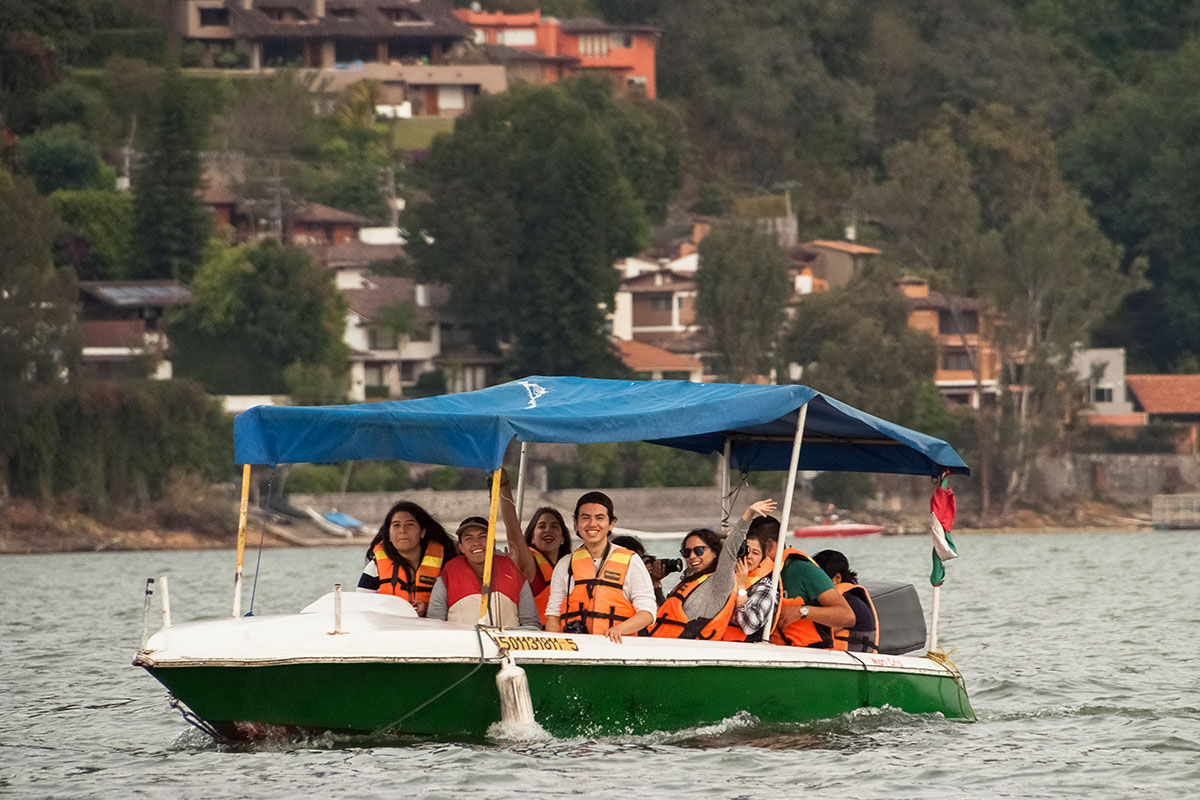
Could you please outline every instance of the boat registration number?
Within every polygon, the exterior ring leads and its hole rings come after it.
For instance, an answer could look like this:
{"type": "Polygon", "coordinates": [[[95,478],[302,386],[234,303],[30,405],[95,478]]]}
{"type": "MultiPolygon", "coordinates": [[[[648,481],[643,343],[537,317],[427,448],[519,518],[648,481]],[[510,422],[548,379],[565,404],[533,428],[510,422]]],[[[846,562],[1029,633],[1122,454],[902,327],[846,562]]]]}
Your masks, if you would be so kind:
{"type": "Polygon", "coordinates": [[[512,651],[578,651],[578,646],[575,641],[567,639],[540,637],[510,636],[499,636],[494,639],[499,646],[512,651]]]}

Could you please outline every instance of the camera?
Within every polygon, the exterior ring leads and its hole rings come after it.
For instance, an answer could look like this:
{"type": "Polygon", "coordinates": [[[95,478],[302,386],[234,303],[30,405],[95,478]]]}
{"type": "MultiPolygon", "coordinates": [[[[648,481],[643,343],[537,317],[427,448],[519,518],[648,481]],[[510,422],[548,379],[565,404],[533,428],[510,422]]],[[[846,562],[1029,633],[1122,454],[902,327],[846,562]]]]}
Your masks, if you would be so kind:
{"type": "Polygon", "coordinates": [[[652,556],[645,556],[644,559],[647,565],[657,561],[663,565],[665,574],[670,574],[684,571],[682,559],[676,558],[672,559],[664,558],[660,559],[652,556]]]}
{"type": "Polygon", "coordinates": [[[739,560],[744,560],[748,555],[749,551],[747,542],[743,541],[737,552],[736,557],[739,560]]]}
{"type": "Polygon", "coordinates": [[[572,620],[562,627],[562,633],[575,634],[584,634],[588,633],[587,627],[585,622],[581,620],[572,620]]]}

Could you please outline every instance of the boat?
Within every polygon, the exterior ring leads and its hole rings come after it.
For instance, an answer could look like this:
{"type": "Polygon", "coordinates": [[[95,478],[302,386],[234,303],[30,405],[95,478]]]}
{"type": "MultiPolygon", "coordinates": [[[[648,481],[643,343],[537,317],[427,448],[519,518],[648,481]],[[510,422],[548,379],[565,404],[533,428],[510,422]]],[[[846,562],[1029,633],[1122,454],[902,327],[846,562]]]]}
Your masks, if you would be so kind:
{"type": "MultiPolygon", "coordinates": [[[[374,733],[389,732],[442,738],[481,737],[531,728],[553,736],[626,734],[683,729],[747,713],[767,724],[830,718],[862,708],[892,707],[910,713],[974,720],[963,676],[936,646],[937,593],[927,653],[916,654],[925,630],[923,616],[918,640],[875,654],[757,644],[627,637],[618,645],[605,637],[498,628],[487,623],[485,597],[479,624],[471,626],[424,619],[398,597],[332,591],[295,614],[242,616],[241,591],[249,465],[390,458],[498,470],[513,439],[521,445],[516,500],[520,515],[527,451],[540,442],[646,441],[719,457],[722,513],[729,517],[731,472],[788,469],[790,477],[781,511],[788,519],[797,470],[855,470],[933,476],[970,473],[950,444],[859,411],[809,387],[702,384],[674,381],[620,381],[536,376],[473,392],[412,400],[331,407],[256,407],[235,419],[235,457],[244,469],[232,617],[172,625],[168,597],[162,597],[164,628],[146,639],[133,660],[166,687],[186,718],[216,736],[247,739],[265,731],[374,733]],[[679,692],[680,685],[707,686],[704,692],[679,692]]],[[[498,480],[493,482],[488,536],[495,537],[498,480]]]]}
{"type": "Polygon", "coordinates": [[[366,533],[367,529],[364,523],[349,515],[335,510],[327,513],[323,513],[307,505],[304,510],[308,517],[324,532],[345,538],[349,538],[366,533]]]}
{"type": "Polygon", "coordinates": [[[885,531],[883,526],[847,521],[823,522],[809,526],[793,529],[794,536],[801,538],[832,538],[855,537],[879,535],[885,531]]]}

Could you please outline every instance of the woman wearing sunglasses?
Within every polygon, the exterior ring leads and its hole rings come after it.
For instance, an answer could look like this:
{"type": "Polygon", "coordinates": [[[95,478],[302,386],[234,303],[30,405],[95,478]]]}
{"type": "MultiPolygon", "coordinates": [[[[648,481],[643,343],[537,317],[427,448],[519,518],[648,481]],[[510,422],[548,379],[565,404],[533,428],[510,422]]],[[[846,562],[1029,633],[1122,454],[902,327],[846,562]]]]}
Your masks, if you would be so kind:
{"type": "Polygon", "coordinates": [[[659,609],[659,613],[650,635],[663,638],[722,639],[734,609],[736,556],[744,541],[750,520],[774,510],[775,501],[768,499],[750,505],[723,543],[716,533],[707,528],[695,529],[685,536],[680,552],[687,566],[684,576],[659,609]]]}

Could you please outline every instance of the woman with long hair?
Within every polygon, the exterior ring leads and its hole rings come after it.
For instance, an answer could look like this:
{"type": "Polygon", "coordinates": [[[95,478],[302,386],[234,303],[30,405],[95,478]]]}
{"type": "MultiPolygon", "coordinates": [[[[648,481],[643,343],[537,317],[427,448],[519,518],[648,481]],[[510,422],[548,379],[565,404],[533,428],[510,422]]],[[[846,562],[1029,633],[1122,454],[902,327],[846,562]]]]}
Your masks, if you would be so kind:
{"type": "Polygon", "coordinates": [[[366,564],[358,584],[358,591],[392,594],[411,603],[419,615],[425,616],[430,594],[445,562],[457,555],[457,548],[441,524],[419,505],[410,501],[399,501],[389,510],[379,530],[366,550],[366,564]]]}
{"type": "Polygon", "coordinates": [[[570,555],[571,551],[565,520],[559,511],[549,506],[542,506],[534,512],[524,532],[524,541],[509,541],[510,554],[530,584],[541,620],[544,621],[554,567],[562,557],[570,555]]]}

